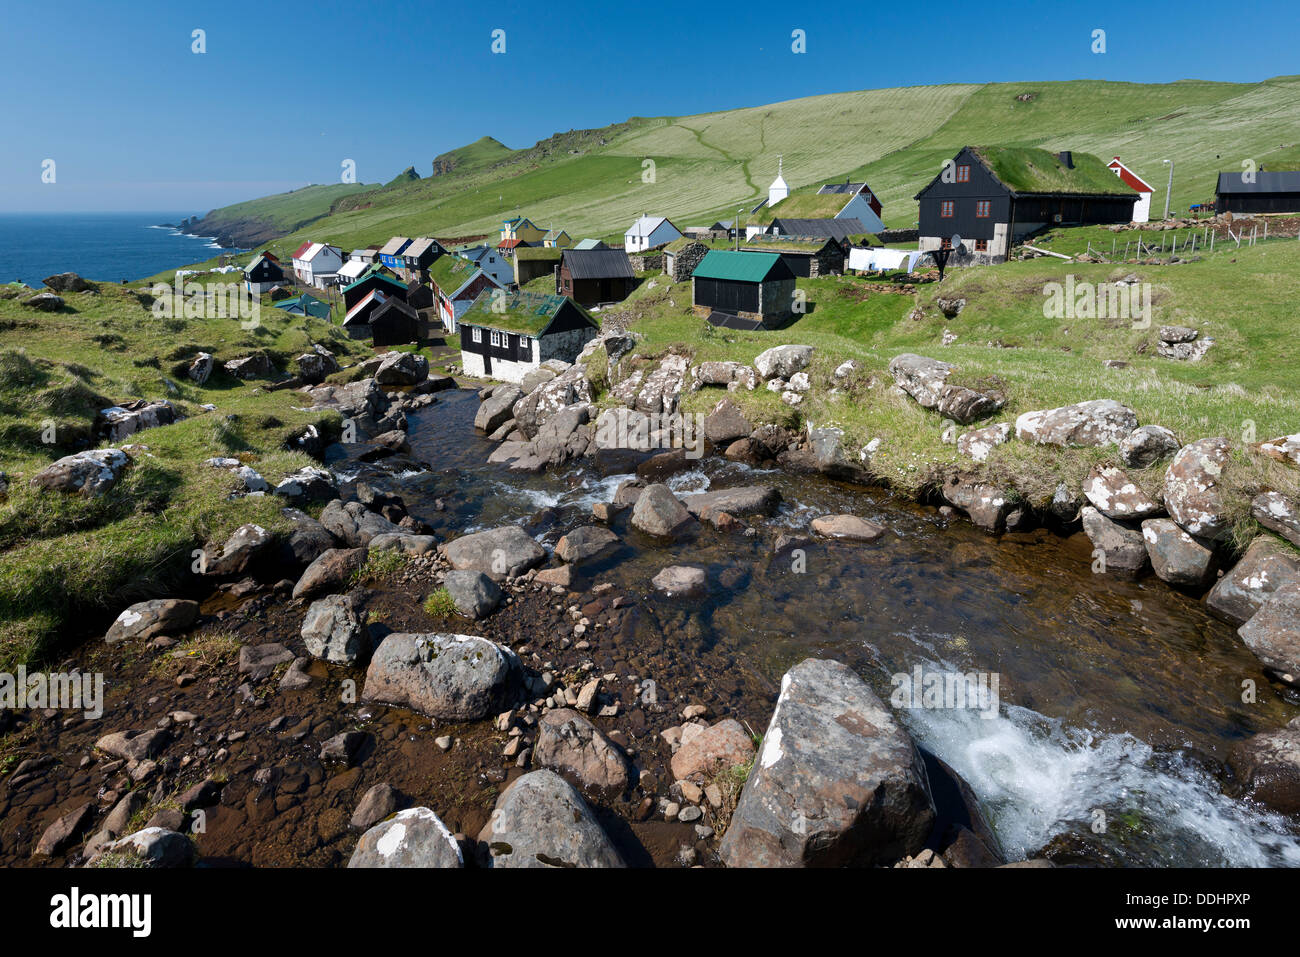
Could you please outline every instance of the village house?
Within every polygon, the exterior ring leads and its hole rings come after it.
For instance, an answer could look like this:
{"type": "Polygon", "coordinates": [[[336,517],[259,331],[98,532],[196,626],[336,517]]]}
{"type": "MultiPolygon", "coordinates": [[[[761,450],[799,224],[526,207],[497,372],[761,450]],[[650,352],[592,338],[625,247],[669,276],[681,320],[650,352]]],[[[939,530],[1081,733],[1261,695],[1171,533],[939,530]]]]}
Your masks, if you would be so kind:
{"type": "Polygon", "coordinates": [[[470,260],[448,255],[438,260],[431,269],[430,279],[435,292],[438,322],[447,333],[457,333],[460,318],[480,294],[487,290],[504,287],[470,260]]]}
{"type": "Polygon", "coordinates": [[[434,239],[426,237],[416,237],[399,256],[402,265],[401,274],[409,283],[427,278],[429,268],[446,250],[434,239]]]}
{"type": "Polygon", "coordinates": [[[1266,171],[1262,169],[1250,174],[1242,172],[1219,173],[1216,189],[1216,212],[1238,214],[1289,213],[1300,212],[1300,171],[1266,171]]]}
{"type": "Polygon", "coordinates": [[[290,314],[304,316],[310,316],[321,319],[329,319],[331,312],[331,308],[329,304],[314,297],[307,293],[303,293],[299,296],[283,299],[275,304],[275,308],[281,309],[290,314]]]}
{"type": "Polygon", "coordinates": [[[776,253],[784,260],[796,277],[807,278],[843,274],[846,256],[842,243],[832,238],[808,240],[760,237],[753,243],[742,247],[741,252],[765,252],[776,253]]]}
{"type": "Polygon", "coordinates": [[[794,274],[780,255],[768,252],[746,252],[711,249],[695,269],[692,279],[693,306],[698,314],[711,318],[717,313],[751,320],[772,328],[792,315],[796,282],[794,274]]]}
{"type": "Polygon", "coordinates": [[[641,252],[660,247],[682,237],[682,233],[665,217],[642,214],[626,232],[624,247],[627,253],[641,252]]]}
{"type": "Polygon", "coordinates": [[[584,238],[576,243],[572,248],[581,250],[598,249],[605,249],[610,248],[607,244],[600,240],[589,238],[584,238]]]}
{"type": "Polygon", "coordinates": [[[508,256],[512,256],[515,250],[522,247],[542,246],[542,240],[547,231],[539,228],[528,219],[524,217],[516,217],[503,222],[500,241],[497,245],[498,250],[508,256]]]}
{"type": "Polygon", "coordinates": [[[378,247],[371,247],[364,249],[356,249],[349,254],[348,259],[340,268],[337,279],[340,285],[348,285],[360,278],[367,272],[368,268],[378,262],[378,247]]]}
{"type": "Polygon", "coordinates": [[[514,265],[511,259],[501,254],[496,247],[482,243],[460,247],[454,250],[456,255],[473,262],[503,288],[509,286],[514,280],[514,265]]]}
{"type": "Polygon", "coordinates": [[[549,248],[556,248],[563,249],[570,248],[573,244],[572,240],[568,233],[562,229],[558,230],[551,228],[543,235],[542,246],[549,248]]]}
{"type": "Polygon", "coordinates": [[[370,337],[374,346],[395,346],[418,342],[421,337],[421,323],[418,311],[408,303],[394,296],[388,298],[369,313],[368,322],[370,337]]]}
{"type": "Polygon", "coordinates": [[[400,274],[404,267],[402,256],[412,242],[411,238],[403,237],[393,237],[379,250],[379,259],[382,264],[394,272],[400,274]]]}
{"type": "Polygon", "coordinates": [[[539,246],[516,249],[514,256],[512,279],[513,284],[520,287],[541,276],[555,276],[564,250],[539,246]]]}
{"type": "Polygon", "coordinates": [[[370,320],[377,309],[396,296],[382,288],[377,288],[369,291],[353,305],[347,308],[342,326],[350,339],[362,339],[371,337],[370,320]]]}
{"type": "Polygon", "coordinates": [[[385,297],[395,295],[405,300],[408,290],[407,285],[384,272],[374,271],[342,289],[342,293],[345,309],[349,310],[373,291],[384,291],[385,297]]]}
{"type": "Polygon", "coordinates": [[[575,361],[583,346],[599,333],[599,324],[581,307],[566,297],[517,291],[485,290],[459,320],[462,367],[466,375],[516,382],[548,360],[575,361]]]}
{"type": "Polygon", "coordinates": [[[322,288],[336,279],[343,265],[343,253],[340,248],[323,243],[309,242],[300,247],[295,253],[292,261],[294,273],[300,282],[322,288]]]}
{"type": "Polygon", "coordinates": [[[688,236],[675,240],[664,248],[664,272],[674,282],[683,282],[690,278],[699,263],[709,251],[709,246],[688,236]]]}
{"type": "Polygon", "coordinates": [[[1150,218],[1150,208],[1154,188],[1121,162],[1120,156],[1115,156],[1108,166],[1124,183],[1138,193],[1139,198],[1134,202],[1131,217],[1131,222],[1138,223],[1147,223],[1150,218]]]}
{"type": "Polygon", "coordinates": [[[1129,223],[1138,194],[1094,155],[1065,151],[1056,154],[1039,148],[969,147],[964,148],[915,196],[919,203],[919,250],[927,252],[953,248],[955,236],[961,249],[954,249],[948,264],[992,263],[1006,261],[1013,245],[1036,231],[1053,226],[1129,223]]]}
{"type": "Polygon", "coordinates": [[[243,272],[245,287],[249,293],[258,296],[285,281],[285,275],[279,263],[271,253],[264,253],[254,258],[243,272]]]}
{"type": "Polygon", "coordinates": [[[607,249],[603,250],[563,250],[556,277],[556,293],[569,297],[584,307],[625,300],[635,287],[636,278],[627,255],[623,250],[607,249]]]}
{"type": "Polygon", "coordinates": [[[769,225],[765,232],[746,237],[751,240],[760,239],[789,239],[807,242],[831,240],[839,244],[845,253],[852,244],[855,238],[863,236],[869,232],[857,218],[792,219],[776,218],[769,225]]]}

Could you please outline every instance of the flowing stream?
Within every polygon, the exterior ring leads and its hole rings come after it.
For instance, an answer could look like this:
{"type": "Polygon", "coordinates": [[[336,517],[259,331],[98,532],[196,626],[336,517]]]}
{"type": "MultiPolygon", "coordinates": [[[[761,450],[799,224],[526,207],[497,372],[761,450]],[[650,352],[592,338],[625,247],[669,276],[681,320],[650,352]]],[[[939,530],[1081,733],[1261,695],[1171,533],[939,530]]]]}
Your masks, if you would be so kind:
{"type": "MultiPolygon", "coordinates": [[[[673,654],[689,658],[704,648],[721,649],[777,686],[785,669],[806,656],[834,657],[854,667],[888,701],[894,675],[922,671],[996,674],[1000,706],[993,720],[972,709],[912,708],[898,712],[919,743],[959,772],[978,796],[1009,858],[1023,858],[1064,833],[1090,847],[1090,859],[1125,865],[1251,866],[1300,864],[1296,822],[1224,796],[1222,759],[1233,742],[1258,731],[1278,728],[1295,715],[1297,702],[1271,683],[1231,627],[1211,617],[1200,602],[1153,579],[1133,583],[1091,573],[1087,540],[1039,531],[995,538],[878,490],[846,486],[819,478],[751,468],[711,456],[667,481],[679,493],[750,484],[775,485],[784,498],[777,516],[753,520],[761,534],[720,533],[707,526],[673,545],[653,544],[628,527],[626,514],[614,526],[626,546],[594,568],[595,576],[645,597],[673,654]],[[890,533],[871,545],[809,544],[800,565],[791,553],[774,555],[773,540],[779,530],[805,530],[812,516],[848,511],[885,525],[890,533]],[[671,601],[654,595],[648,581],[661,567],[679,562],[707,568],[711,594],[696,602],[671,601]],[[1253,680],[1259,700],[1244,704],[1242,687],[1253,680]]],[[[386,483],[441,535],[518,523],[549,547],[568,529],[591,523],[591,504],[609,500],[627,475],[603,475],[584,467],[532,476],[485,463],[493,445],[473,432],[476,393],[461,390],[410,417],[412,454],[434,470],[394,477],[386,483]]]]}

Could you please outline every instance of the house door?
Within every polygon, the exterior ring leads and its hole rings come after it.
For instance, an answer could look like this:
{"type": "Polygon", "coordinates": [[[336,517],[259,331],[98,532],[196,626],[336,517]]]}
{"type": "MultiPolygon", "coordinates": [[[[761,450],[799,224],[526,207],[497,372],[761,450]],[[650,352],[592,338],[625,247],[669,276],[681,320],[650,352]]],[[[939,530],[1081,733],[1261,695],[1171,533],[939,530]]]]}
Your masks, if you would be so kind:
{"type": "Polygon", "coordinates": [[[490,376],[492,372],[492,358],[490,353],[491,352],[485,349],[483,357],[484,375],[486,376],[490,376]]]}

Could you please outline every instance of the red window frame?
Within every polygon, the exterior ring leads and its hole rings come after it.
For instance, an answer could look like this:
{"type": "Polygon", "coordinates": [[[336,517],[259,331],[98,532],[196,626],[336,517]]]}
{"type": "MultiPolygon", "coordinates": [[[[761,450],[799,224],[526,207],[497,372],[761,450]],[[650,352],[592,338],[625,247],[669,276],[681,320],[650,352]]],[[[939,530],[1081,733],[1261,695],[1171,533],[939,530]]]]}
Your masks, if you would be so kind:
{"type": "Polygon", "coordinates": [[[941,203],[940,214],[941,218],[953,218],[954,214],[954,201],[950,200],[943,200],[941,203]]]}
{"type": "Polygon", "coordinates": [[[970,180],[970,165],[958,165],[956,172],[956,182],[961,183],[968,183],[970,180]]]}
{"type": "Polygon", "coordinates": [[[952,245],[951,238],[943,238],[941,242],[941,250],[950,250],[953,248],[952,245]]]}
{"type": "Polygon", "coordinates": [[[976,203],[976,218],[989,218],[991,214],[991,200],[978,200],[976,203]]]}
{"type": "Polygon", "coordinates": [[[988,248],[988,241],[985,239],[977,239],[975,242],[975,252],[986,252],[988,248]]]}

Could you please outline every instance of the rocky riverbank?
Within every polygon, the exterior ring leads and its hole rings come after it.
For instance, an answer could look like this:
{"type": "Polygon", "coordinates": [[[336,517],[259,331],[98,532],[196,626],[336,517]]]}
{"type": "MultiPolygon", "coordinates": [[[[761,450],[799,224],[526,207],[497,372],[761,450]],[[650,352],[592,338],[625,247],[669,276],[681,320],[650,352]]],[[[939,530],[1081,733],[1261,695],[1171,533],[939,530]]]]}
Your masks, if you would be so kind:
{"type": "MultiPolygon", "coordinates": [[[[888,529],[853,510],[809,516],[807,527],[766,527],[782,496],[763,482],[679,495],[667,484],[695,462],[687,431],[670,423],[684,389],[774,387],[795,397],[807,391],[807,347],[778,347],[748,367],[668,356],[622,369],[634,340],[623,334],[597,340],[575,366],[547,368],[521,385],[485,388],[476,423],[498,441],[493,458],[524,476],[584,463],[602,474],[636,473],[546,549],[529,526],[432,524],[374,477],[428,471],[412,450],[411,419],[439,403],[447,383],[413,355],[376,356],[353,383],[301,384],[304,406],[339,412],[353,441],[317,450],[325,465],[270,487],[246,463],[213,461],[212,468],[239,470],[245,496],[281,495],[291,531],[277,536],[252,523],[206,545],[196,563],[196,595],[132,604],[65,666],[111,676],[103,720],[29,708],[0,729],[17,747],[0,790],[0,854],[10,863],[293,864],[371,866],[766,865],[991,866],[1007,857],[971,789],[899,724],[896,715],[853,670],[818,654],[787,668],[779,684],[683,619],[689,654],[678,644],[676,612],[716,586],[702,565],[666,564],[640,589],[614,583],[605,570],[637,540],[669,542],[709,533],[765,541],[777,557],[826,541],[836,548],[878,548],[888,529]]],[[[1182,446],[1139,425],[1129,411],[1103,402],[1021,416],[1012,430],[953,436],[973,451],[997,441],[1110,443],[1133,458],[1174,454],[1163,502],[1146,502],[1106,470],[1059,509],[1041,513],[996,488],[955,481],[935,507],[961,510],[990,532],[1080,521],[1111,570],[1140,573],[1137,546],[1181,588],[1200,566],[1185,554],[1216,527],[1212,477],[1217,444],[1182,446]]],[[[836,431],[751,423],[723,397],[704,420],[699,452],[869,488],[871,448],[850,449],[836,431]]],[[[1211,607],[1251,619],[1241,638],[1281,681],[1289,681],[1294,561],[1266,537],[1213,587],[1211,607]]],[[[1294,814],[1300,774],[1288,728],[1248,739],[1231,753],[1232,789],[1294,814]]],[[[950,383],[944,363],[903,355],[889,370],[905,393],[959,421],[1000,409],[1000,394],[950,383]]],[[[47,487],[93,496],[103,472],[131,468],[130,456],[109,456],[47,487]]],[[[1069,840],[1042,853],[1069,864],[1090,858],[1069,840]]],[[[744,587],[729,568],[723,587],[744,587]]]]}

